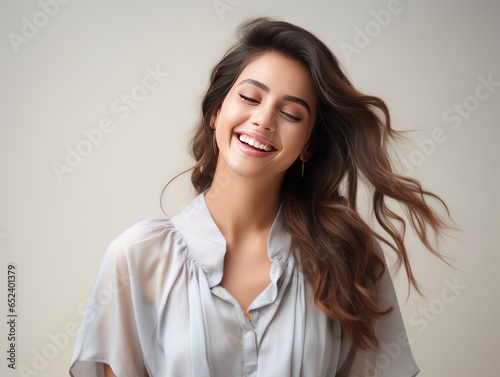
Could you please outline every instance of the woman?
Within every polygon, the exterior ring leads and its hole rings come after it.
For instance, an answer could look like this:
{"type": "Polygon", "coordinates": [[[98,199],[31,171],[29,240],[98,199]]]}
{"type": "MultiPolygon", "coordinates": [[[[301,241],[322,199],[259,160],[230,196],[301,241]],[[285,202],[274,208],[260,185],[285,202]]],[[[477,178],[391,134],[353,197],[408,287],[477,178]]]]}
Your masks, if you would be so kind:
{"type": "Polygon", "coordinates": [[[243,24],[239,40],[213,69],[210,84],[202,104],[202,115],[191,146],[197,164],[192,168],[192,182],[199,195],[185,209],[170,219],[145,220],[122,233],[110,246],[101,265],[94,291],[79,333],[70,372],[72,376],[218,376],[338,376],[416,376],[419,371],[411,352],[391,280],[378,240],[388,244],[397,254],[399,264],[405,267],[410,282],[417,286],[403,241],[405,222],[385,204],[388,197],[405,206],[410,222],[427,249],[441,257],[428,241],[428,229],[438,235],[447,225],[426,202],[431,197],[446,206],[436,195],[423,190],[417,181],[393,173],[386,149],[386,140],[396,134],[391,128],[388,110],[382,100],[359,93],[346,78],[329,49],[312,34],[292,24],[261,18],[243,24]],[[356,210],[358,179],[363,178],[371,189],[375,217],[388,236],[387,241],[370,228],[356,210]]]}

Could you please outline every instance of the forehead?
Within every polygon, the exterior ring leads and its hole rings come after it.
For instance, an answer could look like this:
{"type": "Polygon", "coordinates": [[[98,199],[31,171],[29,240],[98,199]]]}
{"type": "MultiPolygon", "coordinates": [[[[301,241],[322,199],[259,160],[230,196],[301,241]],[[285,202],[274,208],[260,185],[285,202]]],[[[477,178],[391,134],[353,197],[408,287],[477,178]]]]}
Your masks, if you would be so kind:
{"type": "Polygon", "coordinates": [[[250,78],[258,81],[269,87],[271,93],[278,95],[289,95],[302,98],[314,105],[315,101],[315,92],[313,83],[308,70],[299,62],[295,60],[273,52],[269,52],[259,56],[250,62],[243,70],[236,81],[236,86],[242,81],[250,78]]]}

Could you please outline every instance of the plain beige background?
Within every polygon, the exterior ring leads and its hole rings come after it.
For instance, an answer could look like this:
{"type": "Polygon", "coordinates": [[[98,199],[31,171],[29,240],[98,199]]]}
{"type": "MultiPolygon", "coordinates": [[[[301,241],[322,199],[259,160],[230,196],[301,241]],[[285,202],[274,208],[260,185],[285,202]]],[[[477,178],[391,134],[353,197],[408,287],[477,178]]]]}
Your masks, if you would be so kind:
{"type": "MultiPolygon", "coordinates": [[[[47,1],[1,1],[1,104],[0,165],[1,171],[0,220],[0,343],[2,376],[66,376],[73,350],[75,329],[81,322],[82,310],[90,293],[101,258],[112,238],[141,219],[163,216],[158,204],[160,189],[169,178],[192,164],[186,147],[199,111],[199,102],[208,82],[209,71],[233,39],[235,26],[248,17],[266,15],[294,22],[317,34],[337,54],[353,82],[364,92],[381,96],[391,108],[395,128],[419,130],[411,134],[412,142],[398,148],[403,170],[446,199],[461,231],[446,239],[442,249],[463,272],[453,270],[429,255],[411,233],[407,242],[426,298],[413,293],[407,302],[404,276],[399,275],[395,283],[415,356],[424,377],[496,376],[499,368],[500,310],[498,297],[500,180],[498,176],[500,128],[500,55],[498,42],[500,7],[497,1],[350,1],[221,0],[173,1],[72,1],[64,4],[47,1]],[[6,270],[10,262],[17,264],[17,369],[7,369],[6,270]],[[78,150],[86,155],[57,176],[53,166],[65,164],[69,149],[78,150]],[[101,125],[106,131],[100,140],[94,130],[94,146],[84,136],[101,125]],[[156,81],[147,78],[151,70],[157,71],[156,81]],[[126,104],[123,96],[130,95],[133,102],[126,104]]],[[[187,176],[167,190],[164,201],[168,213],[175,213],[192,195],[187,176]]]]}

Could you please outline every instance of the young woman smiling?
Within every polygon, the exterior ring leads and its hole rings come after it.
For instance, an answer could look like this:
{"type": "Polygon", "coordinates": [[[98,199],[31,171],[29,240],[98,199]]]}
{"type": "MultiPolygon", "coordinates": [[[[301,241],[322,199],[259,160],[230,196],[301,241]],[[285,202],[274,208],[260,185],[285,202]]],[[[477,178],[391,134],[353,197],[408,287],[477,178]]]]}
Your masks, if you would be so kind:
{"type": "Polygon", "coordinates": [[[72,376],[183,376],[203,377],[266,376],[322,377],[373,376],[400,377],[417,375],[419,371],[411,353],[390,275],[378,241],[393,248],[411,283],[416,284],[403,240],[405,221],[385,205],[388,197],[405,206],[410,223],[426,247],[440,257],[429,241],[428,229],[439,235],[447,225],[428,204],[429,198],[447,206],[415,180],[394,173],[385,148],[388,138],[394,136],[387,107],[381,99],[359,93],[346,78],[330,50],[312,34],[290,23],[261,18],[243,24],[239,40],[214,68],[202,106],[202,116],[193,139],[192,150],[196,163],[192,169],[192,182],[198,194],[191,204],[171,219],[146,220],[125,231],[108,248],[77,341],[70,372],[72,376]],[[374,216],[387,234],[386,238],[372,230],[358,213],[356,196],[360,177],[371,187],[374,216]]]}

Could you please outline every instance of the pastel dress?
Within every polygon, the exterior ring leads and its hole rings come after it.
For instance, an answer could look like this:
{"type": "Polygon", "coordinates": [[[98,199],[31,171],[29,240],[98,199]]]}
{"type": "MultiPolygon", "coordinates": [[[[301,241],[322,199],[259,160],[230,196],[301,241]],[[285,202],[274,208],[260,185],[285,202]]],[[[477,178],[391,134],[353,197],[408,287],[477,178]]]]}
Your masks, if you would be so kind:
{"type": "Polygon", "coordinates": [[[283,213],[280,207],[271,229],[268,240],[268,256],[271,261],[270,283],[251,304],[245,313],[235,299],[219,284],[222,280],[226,241],[209,213],[203,192],[179,213],[170,219],[151,219],[140,222],[119,235],[110,245],[100,266],[95,285],[78,334],[69,374],[75,377],[100,377],[104,375],[102,363],[109,364],[118,377],[332,377],[413,377],[419,372],[411,351],[388,268],[377,287],[382,299],[381,307],[393,306],[394,310],[389,316],[377,321],[375,327],[380,346],[367,350],[358,349],[348,337],[341,337],[341,326],[336,320],[331,327],[326,316],[314,305],[312,288],[298,268],[291,253],[291,236],[283,227],[283,213]]]}

